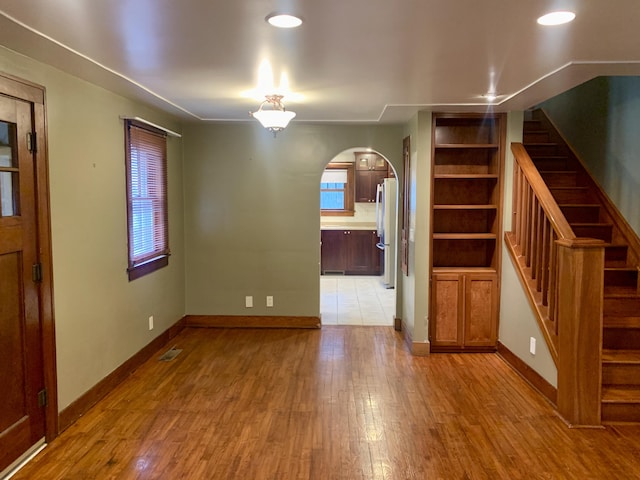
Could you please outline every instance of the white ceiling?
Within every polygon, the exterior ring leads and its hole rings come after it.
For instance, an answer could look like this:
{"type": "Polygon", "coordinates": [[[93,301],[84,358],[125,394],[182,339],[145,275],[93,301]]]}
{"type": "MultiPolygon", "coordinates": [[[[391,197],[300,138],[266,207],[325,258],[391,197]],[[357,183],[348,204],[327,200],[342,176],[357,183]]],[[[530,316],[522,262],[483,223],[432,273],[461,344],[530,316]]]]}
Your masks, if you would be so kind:
{"type": "Polygon", "coordinates": [[[277,78],[284,71],[289,77],[290,89],[301,98],[284,97],[287,108],[297,112],[296,121],[321,122],[404,122],[421,109],[484,110],[489,102],[481,95],[494,88],[501,96],[493,102],[496,110],[522,110],[598,75],[640,75],[640,3],[636,0],[50,0],[0,0],[0,41],[2,45],[127,96],[143,100],[190,119],[233,121],[249,121],[248,111],[256,109],[259,102],[242,94],[256,87],[258,66],[268,59],[277,78]],[[279,31],[265,22],[265,16],[275,11],[286,11],[302,16],[306,22],[298,29],[279,31]],[[574,10],[577,16],[574,22],[564,26],[540,27],[535,20],[541,14],[560,9],[574,10]]]}

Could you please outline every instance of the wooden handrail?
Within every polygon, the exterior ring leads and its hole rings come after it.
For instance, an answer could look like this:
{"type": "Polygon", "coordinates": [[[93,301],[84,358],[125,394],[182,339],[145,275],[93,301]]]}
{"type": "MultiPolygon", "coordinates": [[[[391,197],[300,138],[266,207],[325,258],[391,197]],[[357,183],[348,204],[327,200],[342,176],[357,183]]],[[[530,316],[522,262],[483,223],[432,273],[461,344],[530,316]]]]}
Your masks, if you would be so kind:
{"type": "Polygon", "coordinates": [[[557,233],[559,239],[574,240],[576,237],[570,226],[555,200],[524,147],[522,143],[512,143],[511,148],[516,161],[532,188],[535,192],[541,206],[554,229],[557,233]]]}
{"type": "Polygon", "coordinates": [[[548,187],[522,144],[513,142],[511,148],[515,158],[514,170],[513,219],[512,231],[505,234],[507,247],[516,264],[516,268],[558,371],[558,412],[572,425],[600,425],[601,356],[604,254],[604,242],[598,239],[577,238],[548,187]]]}

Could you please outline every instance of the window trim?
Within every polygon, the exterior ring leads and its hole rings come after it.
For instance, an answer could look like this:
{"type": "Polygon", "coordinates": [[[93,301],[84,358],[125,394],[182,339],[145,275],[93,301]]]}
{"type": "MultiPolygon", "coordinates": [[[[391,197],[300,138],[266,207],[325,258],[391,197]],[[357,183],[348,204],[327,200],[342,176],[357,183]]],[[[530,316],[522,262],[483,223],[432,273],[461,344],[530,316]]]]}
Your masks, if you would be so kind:
{"type": "Polygon", "coordinates": [[[355,167],[353,162],[337,162],[335,163],[330,163],[326,165],[325,170],[337,169],[342,170],[347,170],[347,183],[344,190],[345,192],[345,209],[320,209],[321,216],[354,216],[355,210],[354,211],[355,188],[355,167]]]}
{"type": "Polygon", "coordinates": [[[125,124],[125,161],[127,205],[127,237],[128,265],[127,270],[129,281],[142,277],[168,265],[168,257],[170,256],[168,228],[168,200],[167,155],[166,132],[132,119],[126,119],[125,124]],[[133,211],[131,157],[132,145],[131,128],[139,129],[158,137],[162,137],[162,163],[161,168],[162,176],[161,180],[163,191],[160,213],[163,218],[163,234],[165,242],[164,248],[158,249],[149,256],[139,259],[133,259],[133,211]]]}

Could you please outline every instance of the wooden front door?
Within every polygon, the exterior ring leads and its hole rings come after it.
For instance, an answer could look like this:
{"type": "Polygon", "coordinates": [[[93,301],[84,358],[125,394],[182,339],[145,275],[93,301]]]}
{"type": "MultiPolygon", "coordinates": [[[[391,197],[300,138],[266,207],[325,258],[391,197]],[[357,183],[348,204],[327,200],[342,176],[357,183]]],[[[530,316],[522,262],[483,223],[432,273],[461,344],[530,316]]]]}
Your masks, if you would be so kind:
{"type": "Polygon", "coordinates": [[[43,356],[42,331],[39,285],[40,277],[36,180],[36,154],[29,149],[34,128],[32,103],[0,95],[0,389],[0,472],[45,436],[45,405],[43,356]]]}

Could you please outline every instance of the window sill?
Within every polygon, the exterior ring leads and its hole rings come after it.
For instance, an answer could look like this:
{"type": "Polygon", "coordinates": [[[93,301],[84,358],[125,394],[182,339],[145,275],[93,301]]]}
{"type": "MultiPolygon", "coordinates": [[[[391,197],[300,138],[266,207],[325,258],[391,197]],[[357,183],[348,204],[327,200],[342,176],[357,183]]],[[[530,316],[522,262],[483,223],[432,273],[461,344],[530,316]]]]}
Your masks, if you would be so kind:
{"type": "Polygon", "coordinates": [[[162,255],[139,265],[131,267],[127,270],[128,272],[129,281],[131,281],[151,273],[155,271],[168,265],[168,255],[162,255]]]}
{"type": "Polygon", "coordinates": [[[321,210],[321,216],[354,216],[355,212],[352,210],[337,210],[333,211],[329,210],[321,210]]]}

